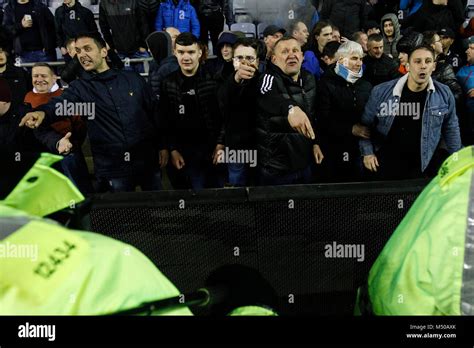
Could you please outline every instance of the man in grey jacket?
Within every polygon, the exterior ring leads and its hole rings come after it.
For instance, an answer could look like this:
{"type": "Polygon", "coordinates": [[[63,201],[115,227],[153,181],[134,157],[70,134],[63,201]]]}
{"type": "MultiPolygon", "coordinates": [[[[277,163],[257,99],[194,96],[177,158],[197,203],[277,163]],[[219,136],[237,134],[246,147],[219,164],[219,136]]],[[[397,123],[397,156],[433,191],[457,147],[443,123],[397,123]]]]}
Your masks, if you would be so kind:
{"type": "Polygon", "coordinates": [[[409,73],[399,79],[383,83],[374,88],[365,109],[361,120],[362,124],[371,128],[371,139],[360,139],[360,148],[365,168],[372,172],[378,172],[383,179],[400,179],[417,178],[427,176],[429,167],[436,166],[434,159],[436,151],[443,139],[447,151],[451,154],[462,148],[454,97],[448,87],[432,79],[431,75],[435,67],[435,54],[431,46],[419,46],[412,51],[409,57],[408,68],[409,73]]]}

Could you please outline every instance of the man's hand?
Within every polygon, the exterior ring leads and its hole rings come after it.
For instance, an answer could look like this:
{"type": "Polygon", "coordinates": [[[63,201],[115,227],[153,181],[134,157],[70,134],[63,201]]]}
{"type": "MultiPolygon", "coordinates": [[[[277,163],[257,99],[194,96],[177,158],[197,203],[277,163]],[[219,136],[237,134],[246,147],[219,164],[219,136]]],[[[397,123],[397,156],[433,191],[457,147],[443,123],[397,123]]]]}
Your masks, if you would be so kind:
{"type": "Polygon", "coordinates": [[[234,78],[237,83],[239,83],[243,80],[248,80],[252,79],[255,75],[255,72],[258,70],[254,66],[241,63],[236,71],[234,78]]]}
{"type": "Polygon", "coordinates": [[[310,121],[307,116],[300,107],[296,106],[291,108],[288,115],[288,120],[291,127],[299,133],[310,139],[315,139],[315,135],[310,121]]]}
{"type": "Polygon", "coordinates": [[[468,91],[468,97],[473,98],[474,98],[474,89],[472,89],[468,91]]]}
{"type": "Polygon", "coordinates": [[[61,53],[64,57],[67,53],[68,55],[68,52],[66,48],[65,47],[61,47],[60,49],[61,51],[61,53]]]}
{"type": "Polygon", "coordinates": [[[342,35],[340,39],[341,43],[341,44],[349,41],[349,39],[343,36],[342,35]]]}
{"type": "Polygon", "coordinates": [[[159,160],[160,168],[163,168],[167,166],[169,159],[169,151],[165,149],[166,150],[160,150],[159,155],[159,160]]]}
{"type": "Polygon", "coordinates": [[[34,112],[30,112],[25,115],[21,120],[20,124],[18,125],[21,127],[25,125],[30,128],[34,129],[40,126],[43,121],[45,117],[45,113],[42,111],[36,111],[34,112]]]}
{"type": "Polygon", "coordinates": [[[313,148],[313,152],[315,159],[315,160],[317,164],[321,164],[324,158],[324,156],[321,150],[319,145],[314,145],[313,148]]]}
{"type": "Polygon", "coordinates": [[[183,167],[184,169],[185,163],[184,159],[182,156],[177,150],[173,150],[171,153],[171,158],[172,164],[176,169],[181,170],[183,167]]]}
{"type": "Polygon", "coordinates": [[[73,133],[69,132],[61,139],[60,139],[57,145],[57,149],[58,153],[62,155],[66,155],[69,154],[73,146],[71,142],[70,143],[70,138],[72,134],[73,133]]]}
{"type": "Polygon", "coordinates": [[[365,168],[366,168],[370,171],[375,172],[377,172],[377,167],[379,167],[379,164],[376,156],[374,155],[367,155],[369,156],[364,156],[363,160],[365,168]]]}
{"type": "Polygon", "coordinates": [[[23,28],[28,28],[32,27],[33,24],[32,19],[26,19],[26,15],[22,17],[21,24],[23,28]]]}
{"type": "Polygon", "coordinates": [[[370,139],[370,130],[369,128],[358,123],[352,127],[352,134],[355,136],[360,137],[366,139],[370,139]]]}
{"type": "Polygon", "coordinates": [[[224,151],[225,147],[225,146],[221,144],[217,144],[217,145],[213,153],[213,164],[215,165],[219,164],[219,158],[222,151],[224,151]]]}

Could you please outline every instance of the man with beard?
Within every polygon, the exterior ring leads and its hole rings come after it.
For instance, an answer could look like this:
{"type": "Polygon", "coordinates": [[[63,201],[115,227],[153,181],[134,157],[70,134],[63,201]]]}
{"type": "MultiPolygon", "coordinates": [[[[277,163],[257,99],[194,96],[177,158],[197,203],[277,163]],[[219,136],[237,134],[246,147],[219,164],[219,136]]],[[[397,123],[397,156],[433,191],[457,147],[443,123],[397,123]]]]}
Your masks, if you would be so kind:
{"type": "Polygon", "coordinates": [[[391,180],[409,179],[430,176],[437,172],[439,163],[434,163],[434,155],[442,139],[450,155],[462,148],[454,97],[448,87],[430,78],[435,68],[435,54],[431,46],[418,46],[409,55],[408,66],[408,74],[397,80],[390,81],[374,87],[361,119],[361,123],[371,129],[370,139],[360,139],[360,148],[365,168],[372,172],[379,172],[381,178],[391,180]]]}
{"type": "Polygon", "coordinates": [[[311,182],[313,161],[320,164],[324,157],[319,146],[319,141],[314,131],[316,88],[314,76],[301,68],[303,59],[301,48],[297,40],[291,38],[283,38],[276,42],[270,64],[268,65],[266,74],[260,79],[258,86],[260,94],[257,99],[258,112],[257,117],[256,138],[259,163],[259,177],[262,185],[276,185],[305,184],[311,182]]]}
{"type": "Polygon", "coordinates": [[[107,51],[105,43],[97,34],[82,34],[76,40],[75,45],[76,53],[81,65],[87,73],[82,79],[74,80],[61,96],[54,98],[47,104],[38,107],[37,111],[26,114],[19,126],[37,127],[44,121],[49,124],[64,116],[81,116],[88,119],[88,131],[94,163],[95,174],[101,191],[119,192],[124,191],[134,191],[139,184],[143,190],[157,190],[161,188],[161,178],[160,167],[166,166],[168,154],[157,135],[158,118],[156,113],[155,100],[144,79],[135,72],[110,69],[106,61],[107,51]],[[75,112],[71,115],[71,109],[75,112]]]}

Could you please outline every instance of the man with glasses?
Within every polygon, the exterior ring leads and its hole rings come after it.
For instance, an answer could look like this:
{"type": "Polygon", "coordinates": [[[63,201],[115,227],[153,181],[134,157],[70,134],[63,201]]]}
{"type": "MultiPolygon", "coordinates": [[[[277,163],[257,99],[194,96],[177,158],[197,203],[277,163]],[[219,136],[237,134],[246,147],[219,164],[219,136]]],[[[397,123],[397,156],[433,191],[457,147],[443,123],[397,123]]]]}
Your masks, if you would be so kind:
{"type": "Polygon", "coordinates": [[[227,163],[229,178],[229,184],[233,186],[245,186],[249,184],[253,184],[252,175],[252,169],[257,165],[258,157],[254,155],[251,159],[251,154],[256,154],[255,135],[255,124],[257,104],[259,73],[258,69],[259,63],[258,57],[262,54],[263,46],[257,40],[248,38],[239,38],[234,45],[234,55],[233,59],[235,71],[231,78],[227,79],[220,93],[219,98],[222,103],[222,110],[225,121],[225,146],[230,150],[239,151],[248,155],[246,160],[241,159],[232,163],[227,163]]]}

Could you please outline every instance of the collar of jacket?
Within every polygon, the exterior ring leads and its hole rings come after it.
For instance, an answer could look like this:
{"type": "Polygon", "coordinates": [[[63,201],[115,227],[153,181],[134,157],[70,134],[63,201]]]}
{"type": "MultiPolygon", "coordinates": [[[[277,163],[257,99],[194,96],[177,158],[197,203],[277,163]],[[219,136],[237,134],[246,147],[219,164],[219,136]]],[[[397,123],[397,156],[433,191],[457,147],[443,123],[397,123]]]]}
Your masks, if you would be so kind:
{"type": "MultiPolygon", "coordinates": [[[[398,97],[400,98],[404,87],[407,82],[409,75],[410,74],[406,74],[398,80],[393,90],[393,96],[398,97]]],[[[428,87],[428,92],[435,92],[436,90],[432,79],[430,76],[428,87]]]]}
{"type": "Polygon", "coordinates": [[[83,79],[87,80],[91,80],[106,81],[114,79],[118,76],[119,72],[120,71],[110,68],[109,69],[101,73],[88,73],[84,74],[83,79]]]}

